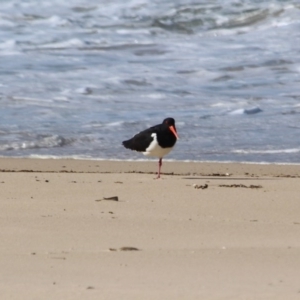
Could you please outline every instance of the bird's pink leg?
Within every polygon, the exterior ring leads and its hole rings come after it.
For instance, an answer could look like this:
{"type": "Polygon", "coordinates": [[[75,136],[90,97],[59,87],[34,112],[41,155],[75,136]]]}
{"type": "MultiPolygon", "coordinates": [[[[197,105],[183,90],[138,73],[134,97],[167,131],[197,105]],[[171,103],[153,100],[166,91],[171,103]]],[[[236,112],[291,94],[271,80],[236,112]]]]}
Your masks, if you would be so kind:
{"type": "Polygon", "coordinates": [[[159,167],[157,179],[161,178],[160,177],[161,168],[162,164],[162,158],[160,158],[159,161],[159,167]]]}

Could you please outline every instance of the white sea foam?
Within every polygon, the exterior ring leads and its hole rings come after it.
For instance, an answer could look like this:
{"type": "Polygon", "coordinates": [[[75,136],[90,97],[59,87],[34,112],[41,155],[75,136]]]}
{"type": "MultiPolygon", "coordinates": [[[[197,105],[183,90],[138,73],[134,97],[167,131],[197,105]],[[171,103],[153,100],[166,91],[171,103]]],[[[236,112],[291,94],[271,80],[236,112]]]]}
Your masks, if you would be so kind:
{"type": "Polygon", "coordinates": [[[17,47],[16,40],[10,39],[1,43],[0,41],[0,54],[3,55],[21,55],[21,53],[18,49],[17,47]]]}
{"type": "Polygon", "coordinates": [[[64,19],[59,16],[55,15],[52,16],[48,18],[32,20],[35,25],[40,25],[38,26],[44,25],[48,25],[52,27],[59,27],[68,25],[71,23],[66,19],[64,19]]]}
{"type": "Polygon", "coordinates": [[[1,43],[0,44],[0,49],[14,49],[16,46],[16,41],[11,39],[9,40],[7,40],[1,43]]]}
{"type": "Polygon", "coordinates": [[[281,149],[263,150],[250,150],[240,149],[232,150],[232,153],[243,154],[278,154],[285,153],[287,154],[298,153],[300,152],[300,148],[294,148],[290,149],[281,149]]]}
{"type": "Polygon", "coordinates": [[[8,20],[8,16],[4,15],[0,13],[0,27],[14,27],[15,25],[16,24],[12,21],[8,20]]]}
{"type": "Polygon", "coordinates": [[[110,127],[117,127],[122,125],[123,124],[125,123],[122,121],[117,121],[115,122],[106,123],[105,126],[110,127]]]}
{"type": "Polygon", "coordinates": [[[73,39],[65,40],[65,41],[49,43],[41,45],[37,48],[58,49],[63,49],[76,47],[76,48],[84,46],[84,42],[79,39],[75,38],[71,38],[73,39]]]}
{"type": "Polygon", "coordinates": [[[238,115],[245,114],[249,115],[256,114],[262,112],[262,110],[258,107],[252,107],[254,108],[241,109],[237,109],[230,112],[228,113],[231,115],[238,115]]]}

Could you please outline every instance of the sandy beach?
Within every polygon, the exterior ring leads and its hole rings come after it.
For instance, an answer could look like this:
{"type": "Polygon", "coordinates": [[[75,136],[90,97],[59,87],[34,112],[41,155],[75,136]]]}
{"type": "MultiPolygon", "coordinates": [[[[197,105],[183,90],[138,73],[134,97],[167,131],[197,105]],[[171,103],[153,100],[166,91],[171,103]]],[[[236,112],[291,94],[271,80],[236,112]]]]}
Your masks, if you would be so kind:
{"type": "Polygon", "coordinates": [[[157,165],[156,161],[143,162],[33,159],[0,158],[0,187],[1,233],[0,256],[0,299],[38,299],[165,299],[300,299],[300,165],[266,165],[221,163],[165,162],[162,168],[162,179],[154,180],[157,165]]]}

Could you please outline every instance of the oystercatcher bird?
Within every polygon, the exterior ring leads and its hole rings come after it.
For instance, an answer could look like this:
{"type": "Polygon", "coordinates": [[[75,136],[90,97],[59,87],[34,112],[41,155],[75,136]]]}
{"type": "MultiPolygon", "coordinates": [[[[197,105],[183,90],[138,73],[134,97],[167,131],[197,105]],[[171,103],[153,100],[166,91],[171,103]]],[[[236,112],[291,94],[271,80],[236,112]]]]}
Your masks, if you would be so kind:
{"type": "Polygon", "coordinates": [[[140,152],[147,156],[154,156],[159,158],[159,165],[158,174],[157,178],[160,178],[160,174],[162,163],[162,158],[171,151],[179,137],[178,136],[175,125],[175,120],[172,118],[167,118],[163,120],[162,124],[156,125],[138,133],[130,139],[122,142],[124,147],[133,150],[140,152]]]}

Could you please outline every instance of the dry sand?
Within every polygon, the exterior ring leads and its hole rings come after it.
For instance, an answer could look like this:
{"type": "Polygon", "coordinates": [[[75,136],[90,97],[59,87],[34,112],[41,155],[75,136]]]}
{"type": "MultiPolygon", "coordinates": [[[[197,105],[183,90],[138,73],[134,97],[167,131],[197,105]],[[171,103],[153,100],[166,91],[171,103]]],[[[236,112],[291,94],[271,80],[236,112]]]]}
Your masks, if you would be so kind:
{"type": "Polygon", "coordinates": [[[153,180],[154,174],[149,174],[157,169],[157,162],[129,162],[61,160],[15,159],[0,159],[0,212],[1,241],[0,248],[0,299],[53,299],[57,300],[78,299],[209,299],[300,299],[300,166],[164,162],[162,180],[153,180]],[[119,201],[101,199],[116,196],[119,201]]]}

